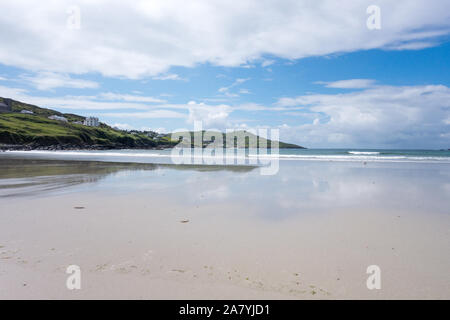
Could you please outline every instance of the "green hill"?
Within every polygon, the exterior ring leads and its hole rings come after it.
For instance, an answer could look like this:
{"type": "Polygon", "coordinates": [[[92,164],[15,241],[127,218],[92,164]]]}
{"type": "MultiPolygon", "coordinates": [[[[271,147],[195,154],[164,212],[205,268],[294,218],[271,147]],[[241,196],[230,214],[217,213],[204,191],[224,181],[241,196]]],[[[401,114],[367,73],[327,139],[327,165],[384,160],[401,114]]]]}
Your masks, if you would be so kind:
{"type": "MultiPolygon", "coordinates": [[[[217,146],[240,148],[262,148],[267,146],[267,148],[271,148],[273,143],[270,139],[266,139],[258,136],[248,131],[244,130],[239,130],[231,133],[231,137],[228,137],[233,145],[229,146],[227,144],[227,137],[225,133],[214,131],[201,131],[202,141],[202,147],[206,147],[208,145],[216,143],[217,146]],[[222,135],[222,142],[219,137],[222,135]]],[[[180,132],[176,132],[177,135],[184,136],[186,137],[190,135],[191,139],[185,142],[181,142],[186,146],[195,147],[194,136],[195,133],[200,134],[200,132],[180,132]]],[[[305,149],[304,147],[293,144],[286,143],[282,142],[278,142],[278,148],[299,149],[305,149]]]]}
{"type": "Polygon", "coordinates": [[[12,112],[0,113],[0,143],[7,145],[25,146],[31,148],[39,148],[52,147],[56,149],[83,148],[108,149],[131,148],[143,148],[170,147],[176,144],[165,137],[160,138],[152,137],[145,133],[128,132],[112,128],[103,123],[98,127],[90,127],[75,123],[85,120],[84,117],[72,114],[65,114],[49,109],[42,108],[9,99],[0,98],[0,102],[7,104],[12,106],[12,112]],[[69,122],[47,119],[51,115],[61,116],[66,118],[69,122]],[[34,114],[24,114],[20,112],[24,110],[30,111],[34,114]]]}
{"type": "MultiPolygon", "coordinates": [[[[5,98],[0,98],[0,122],[0,143],[3,149],[92,149],[157,148],[166,148],[175,146],[179,141],[170,141],[171,134],[161,135],[151,131],[125,131],[114,128],[102,123],[97,127],[91,127],[80,124],[86,118],[78,115],[63,113],[5,98]],[[49,119],[50,116],[57,116],[66,118],[67,122],[49,119]],[[23,109],[32,113],[22,113],[23,109]]],[[[246,131],[237,131],[233,133],[236,137],[234,147],[257,147],[251,143],[257,137],[246,131]]],[[[296,145],[280,142],[279,148],[304,148],[296,145]]],[[[271,148],[272,142],[267,139],[267,146],[271,148]]],[[[259,143],[263,143],[265,139],[259,138],[259,143]]],[[[205,147],[209,141],[205,141],[202,146],[205,147]]],[[[193,131],[187,134],[194,135],[193,131]]],[[[216,135],[224,134],[217,132],[216,135]]]]}

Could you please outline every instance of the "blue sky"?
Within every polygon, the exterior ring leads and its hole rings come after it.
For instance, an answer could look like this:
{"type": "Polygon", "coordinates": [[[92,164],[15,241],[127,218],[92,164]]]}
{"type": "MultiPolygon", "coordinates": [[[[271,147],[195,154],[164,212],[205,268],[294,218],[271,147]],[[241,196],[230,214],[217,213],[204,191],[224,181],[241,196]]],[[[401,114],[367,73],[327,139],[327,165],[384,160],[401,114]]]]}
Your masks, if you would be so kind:
{"type": "Polygon", "coordinates": [[[3,43],[0,49],[0,95],[64,112],[98,116],[103,122],[125,129],[153,130],[165,132],[183,128],[192,129],[194,121],[202,121],[204,128],[224,130],[228,128],[245,129],[266,127],[280,129],[280,139],[310,147],[419,148],[450,148],[450,6],[447,1],[379,1],[381,29],[371,30],[366,26],[370,1],[342,1],[339,6],[331,1],[250,1],[237,8],[224,1],[199,2],[196,6],[186,6],[183,1],[149,2],[138,1],[131,6],[120,2],[48,2],[41,9],[30,7],[27,1],[3,4],[2,11],[10,13],[0,18],[3,43]],[[98,15],[98,10],[105,11],[105,15],[98,15]]]}

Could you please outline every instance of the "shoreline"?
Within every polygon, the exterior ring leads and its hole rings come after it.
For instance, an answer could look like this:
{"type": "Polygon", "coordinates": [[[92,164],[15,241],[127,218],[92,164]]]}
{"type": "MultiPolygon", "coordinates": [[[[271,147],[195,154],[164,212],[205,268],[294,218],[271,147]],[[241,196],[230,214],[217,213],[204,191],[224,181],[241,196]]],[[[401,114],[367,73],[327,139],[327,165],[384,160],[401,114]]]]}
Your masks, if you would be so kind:
{"type": "Polygon", "coordinates": [[[118,146],[114,146],[92,145],[81,146],[69,145],[57,145],[45,146],[23,145],[12,145],[0,144],[0,152],[5,151],[31,151],[35,150],[46,151],[74,151],[78,150],[82,151],[93,150],[91,151],[108,150],[125,150],[129,149],[138,150],[162,150],[169,149],[174,148],[167,145],[163,145],[155,147],[146,147],[138,146],[140,147],[118,146]]]}
{"type": "Polygon", "coordinates": [[[400,163],[435,164],[450,165],[450,153],[446,151],[426,150],[380,150],[376,152],[356,151],[348,151],[344,149],[335,150],[313,149],[306,151],[291,151],[291,149],[280,149],[273,153],[244,149],[223,150],[223,154],[212,153],[211,149],[204,149],[199,153],[194,152],[188,153],[184,156],[185,152],[181,149],[167,148],[151,148],[146,149],[138,148],[130,149],[78,149],[56,150],[37,149],[21,150],[0,150],[0,154],[6,156],[6,158],[16,156],[20,158],[89,161],[151,163],[159,163],[174,164],[179,163],[173,159],[181,159],[184,164],[195,164],[207,166],[215,165],[224,166],[230,165],[261,166],[274,163],[274,161],[286,164],[288,162],[349,162],[360,163],[364,165],[379,163],[400,163]]]}
{"type": "MultiPolygon", "coordinates": [[[[0,151],[31,151],[35,150],[46,151],[86,151],[90,150],[94,151],[105,150],[165,150],[172,149],[175,147],[171,145],[147,146],[149,147],[137,146],[115,146],[93,145],[80,146],[70,145],[57,145],[45,146],[23,145],[12,145],[0,144],[0,151]]],[[[291,147],[282,149],[290,149],[307,150],[307,148],[301,147],[295,148],[291,147]]],[[[264,149],[272,150],[272,147],[263,148],[264,149]]],[[[206,145],[201,148],[206,150],[206,145]]],[[[244,149],[249,149],[247,148],[241,148],[244,149]]],[[[224,147],[223,149],[228,149],[224,147]]]]}

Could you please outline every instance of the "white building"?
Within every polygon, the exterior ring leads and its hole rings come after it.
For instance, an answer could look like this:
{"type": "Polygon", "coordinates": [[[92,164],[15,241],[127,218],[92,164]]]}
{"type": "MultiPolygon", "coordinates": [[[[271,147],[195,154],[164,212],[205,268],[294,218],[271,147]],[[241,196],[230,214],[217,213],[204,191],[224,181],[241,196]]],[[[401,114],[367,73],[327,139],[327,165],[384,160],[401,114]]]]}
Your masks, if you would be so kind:
{"type": "Polygon", "coordinates": [[[21,110],[21,113],[24,114],[33,114],[33,112],[28,110],[21,110]]]}
{"type": "Polygon", "coordinates": [[[96,117],[88,117],[84,120],[83,124],[87,126],[98,127],[99,125],[99,119],[96,117]]]}
{"type": "Polygon", "coordinates": [[[52,120],[62,121],[64,122],[68,122],[68,121],[65,117],[54,115],[47,117],[52,120]]]}

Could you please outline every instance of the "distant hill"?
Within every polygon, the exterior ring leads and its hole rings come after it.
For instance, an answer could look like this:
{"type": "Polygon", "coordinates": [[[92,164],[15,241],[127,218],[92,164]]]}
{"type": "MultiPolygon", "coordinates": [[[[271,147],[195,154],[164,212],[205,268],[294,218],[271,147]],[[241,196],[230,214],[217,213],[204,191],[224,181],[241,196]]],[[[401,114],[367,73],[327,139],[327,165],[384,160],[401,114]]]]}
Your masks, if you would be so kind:
{"type": "MultiPolygon", "coordinates": [[[[151,131],[126,131],[111,127],[103,123],[96,127],[91,127],[80,124],[86,118],[75,114],[64,113],[9,99],[0,97],[0,141],[1,149],[86,149],[93,149],[160,148],[169,148],[175,146],[180,141],[172,141],[169,134],[162,135],[151,131]],[[67,118],[67,122],[49,119],[50,115],[67,118]]],[[[236,135],[235,147],[256,147],[250,143],[257,137],[245,131],[238,131],[233,134],[236,135]]],[[[296,145],[280,142],[279,148],[304,148],[296,145]]],[[[267,146],[271,148],[272,142],[267,139],[267,146]]],[[[259,138],[262,145],[265,139],[259,138]]],[[[188,134],[193,135],[193,131],[188,134]]]]}
{"type": "MultiPolygon", "coordinates": [[[[272,140],[263,138],[256,135],[248,131],[244,130],[239,130],[231,133],[230,141],[234,144],[230,146],[227,145],[227,139],[226,134],[221,132],[215,131],[202,131],[201,136],[203,137],[202,142],[202,147],[206,147],[207,145],[215,143],[226,148],[230,147],[239,148],[265,148],[263,147],[272,148],[273,143],[272,140]],[[222,142],[218,137],[222,134],[222,142]]],[[[184,143],[185,146],[195,147],[193,138],[195,133],[200,134],[200,132],[176,132],[176,134],[187,136],[191,135],[191,140],[184,143]]],[[[304,147],[293,144],[286,143],[282,142],[278,142],[278,148],[299,149],[305,149],[304,147]]]]}

